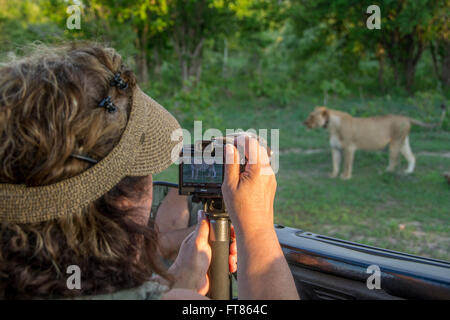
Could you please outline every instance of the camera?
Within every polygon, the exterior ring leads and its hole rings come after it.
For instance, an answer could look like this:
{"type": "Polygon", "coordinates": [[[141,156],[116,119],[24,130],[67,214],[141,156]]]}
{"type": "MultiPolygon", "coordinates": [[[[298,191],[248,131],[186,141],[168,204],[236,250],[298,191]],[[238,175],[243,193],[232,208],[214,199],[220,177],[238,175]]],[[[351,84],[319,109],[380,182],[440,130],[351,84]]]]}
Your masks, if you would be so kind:
{"type": "MultiPolygon", "coordinates": [[[[183,146],[180,156],[179,175],[179,195],[193,195],[195,199],[222,198],[221,188],[224,177],[224,165],[225,161],[224,152],[224,148],[225,144],[231,144],[239,149],[239,145],[244,146],[246,139],[252,138],[256,139],[266,148],[269,159],[272,153],[265,140],[255,134],[248,132],[241,132],[221,137],[211,140],[200,140],[193,144],[183,146]]],[[[245,150],[240,149],[239,154],[240,172],[244,171],[248,160],[245,155],[245,150]]]]}
{"type": "Polygon", "coordinates": [[[179,195],[193,195],[198,198],[214,198],[221,197],[221,188],[224,176],[224,160],[223,143],[214,143],[214,141],[207,141],[203,140],[191,145],[184,145],[180,155],[179,176],[179,195]]]}

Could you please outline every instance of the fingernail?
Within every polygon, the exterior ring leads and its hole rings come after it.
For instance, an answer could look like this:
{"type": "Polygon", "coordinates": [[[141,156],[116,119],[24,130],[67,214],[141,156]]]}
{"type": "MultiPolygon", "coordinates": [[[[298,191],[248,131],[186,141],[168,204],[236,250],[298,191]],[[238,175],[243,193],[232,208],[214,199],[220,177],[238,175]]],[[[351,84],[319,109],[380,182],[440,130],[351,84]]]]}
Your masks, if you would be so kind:
{"type": "Polygon", "coordinates": [[[200,223],[202,221],[203,217],[203,210],[198,210],[198,215],[197,219],[198,218],[197,222],[200,223]]]}
{"type": "Polygon", "coordinates": [[[225,164],[232,164],[234,160],[234,149],[235,149],[233,145],[227,144],[225,146],[225,156],[226,154],[225,160],[225,164]]]}
{"type": "Polygon", "coordinates": [[[230,144],[226,144],[225,147],[227,153],[233,154],[234,152],[234,146],[230,144]]]}

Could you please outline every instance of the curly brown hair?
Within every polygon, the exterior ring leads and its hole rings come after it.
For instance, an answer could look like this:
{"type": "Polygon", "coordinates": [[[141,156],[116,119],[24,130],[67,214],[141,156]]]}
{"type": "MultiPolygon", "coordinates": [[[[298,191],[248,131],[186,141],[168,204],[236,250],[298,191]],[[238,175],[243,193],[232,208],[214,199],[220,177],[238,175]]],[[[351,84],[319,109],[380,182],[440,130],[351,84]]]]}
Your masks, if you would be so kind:
{"type": "MultiPolygon", "coordinates": [[[[29,56],[9,62],[0,68],[0,183],[21,184],[28,186],[41,186],[50,184],[75,176],[89,168],[89,163],[73,158],[70,154],[82,154],[98,160],[104,158],[118,142],[127,122],[132,94],[136,81],[133,72],[125,67],[119,54],[112,49],[89,43],[72,43],[57,47],[37,46],[29,56]],[[98,106],[99,100],[110,95],[120,112],[109,113],[98,106]],[[116,72],[121,72],[121,76],[129,85],[125,91],[109,85],[116,72]]],[[[153,225],[143,225],[138,223],[127,210],[121,210],[115,205],[120,198],[139,199],[143,193],[149,192],[146,177],[125,177],[109,192],[79,212],[56,219],[39,223],[23,224],[0,222],[0,299],[67,297],[113,292],[138,286],[146,281],[155,273],[165,276],[158,254],[158,234],[153,225]],[[81,268],[82,285],[80,290],[69,290],[66,283],[67,277],[66,270],[69,265],[77,265],[81,268]]]]}

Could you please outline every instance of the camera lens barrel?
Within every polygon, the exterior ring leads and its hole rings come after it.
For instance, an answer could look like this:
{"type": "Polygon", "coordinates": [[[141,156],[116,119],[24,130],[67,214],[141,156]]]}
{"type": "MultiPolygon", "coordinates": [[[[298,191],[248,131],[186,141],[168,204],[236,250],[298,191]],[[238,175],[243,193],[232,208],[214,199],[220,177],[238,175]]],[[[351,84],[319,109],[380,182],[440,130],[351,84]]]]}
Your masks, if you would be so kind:
{"type": "Polygon", "coordinates": [[[210,239],[212,250],[212,254],[211,263],[209,271],[210,289],[208,296],[212,299],[217,300],[229,300],[231,297],[231,276],[229,272],[228,258],[229,254],[230,238],[230,222],[228,218],[224,217],[220,217],[216,219],[210,219],[211,226],[210,239]]]}
{"type": "Polygon", "coordinates": [[[210,232],[210,242],[212,250],[212,255],[210,267],[208,272],[210,283],[210,289],[208,295],[211,299],[218,300],[231,300],[231,276],[229,269],[228,261],[230,244],[230,231],[231,223],[222,198],[207,199],[204,208],[210,222],[211,227],[210,232]]]}

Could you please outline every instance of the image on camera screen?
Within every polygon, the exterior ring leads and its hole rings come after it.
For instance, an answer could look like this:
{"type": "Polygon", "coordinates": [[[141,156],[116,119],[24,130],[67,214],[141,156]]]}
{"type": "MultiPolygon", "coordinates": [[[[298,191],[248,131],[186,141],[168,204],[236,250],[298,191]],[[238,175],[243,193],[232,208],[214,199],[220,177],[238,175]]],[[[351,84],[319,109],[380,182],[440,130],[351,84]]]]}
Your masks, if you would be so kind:
{"type": "Polygon", "coordinates": [[[184,184],[222,184],[223,168],[223,164],[207,164],[203,159],[202,163],[196,164],[197,163],[185,164],[183,166],[183,180],[184,184]]]}

